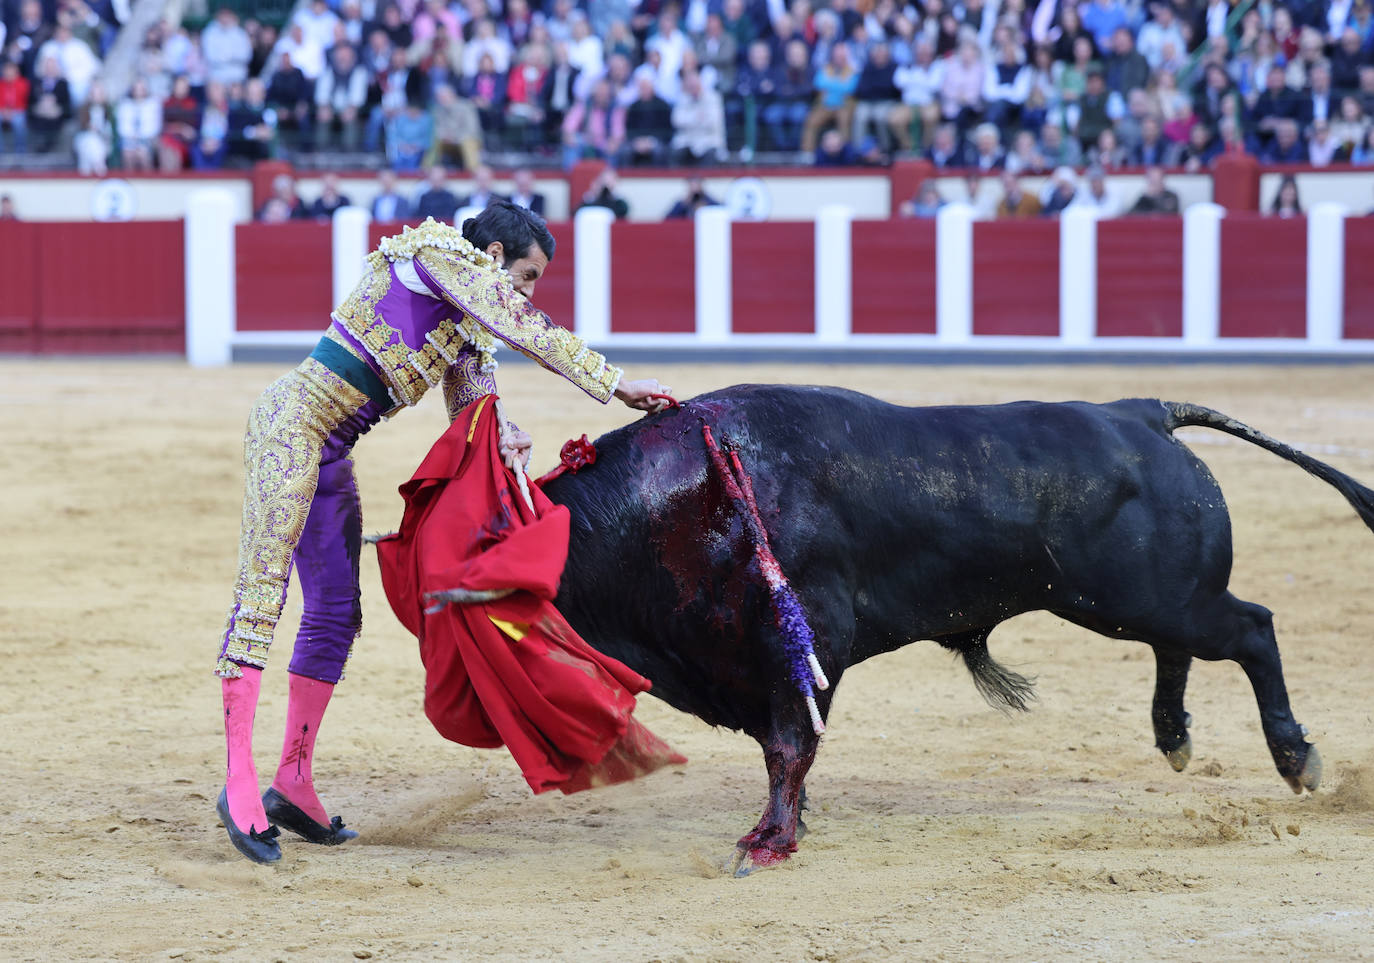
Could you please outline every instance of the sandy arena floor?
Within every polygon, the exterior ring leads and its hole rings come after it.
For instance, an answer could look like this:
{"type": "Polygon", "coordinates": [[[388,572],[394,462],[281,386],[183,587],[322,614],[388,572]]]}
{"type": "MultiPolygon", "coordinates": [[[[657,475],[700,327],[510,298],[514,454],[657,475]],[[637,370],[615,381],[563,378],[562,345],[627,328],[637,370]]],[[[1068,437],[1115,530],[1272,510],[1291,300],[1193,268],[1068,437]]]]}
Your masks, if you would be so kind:
{"type": "MultiPolygon", "coordinates": [[[[1374,721],[1371,717],[1374,538],[1333,490],[1258,448],[1196,429],[1186,434],[1220,479],[1235,520],[1235,593],[1274,608],[1292,702],[1326,759],[1326,783],[1315,796],[1295,798],[1271,767],[1248,682],[1235,664],[1195,664],[1188,695],[1196,757],[1178,776],[1152,746],[1149,710],[1155,668],[1148,648],[1098,637],[1042,614],[1017,619],[992,636],[993,655],[1038,677],[1040,702],[1028,716],[1008,720],[980,702],[963,668],[932,644],[916,645],[851,670],[840,688],[828,738],[810,778],[810,833],[789,865],[737,881],[721,873],[736,838],[753,825],[765,799],[765,774],[756,744],[643,698],[639,715],[692,761],[634,784],[563,798],[532,798],[507,755],[445,743],[422,717],[416,644],[390,615],[370,553],[364,560],[365,633],[324,727],[316,769],[325,802],[363,835],[339,850],[286,839],[280,867],[255,867],[232,851],[212,811],[223,765],[217,681],[210,672],[236,555],[242,425],[255,396],[281,369],[264,365],[194,372],[177,362],[1,361],[0,527],[7,543],[0,565],[0,787],[0,959],[398,959],[833,960],[1374,958],[1374,721]]],[[[983,367],[631,366],[689,395],[739,381],[842,383],[906,404],[1157,395],[1215,406],[1374,483],[1374,369],[1367,367],[983,367]]],[[[633,417],[619,404],[604,410],[533,366],[507,366],[503,383],[511,416],[536,436],[535,468],[549,467],[566,437],[607,430],[633,417]]],[[[400,517],[397,491],[443,426],[437,398],[364,437],[356,452],[368,530],[389,530],[400,517]]],[[[269,779],[280,745],[293,614],[287,614],[258,715],[257,763],[269,779]]]]}

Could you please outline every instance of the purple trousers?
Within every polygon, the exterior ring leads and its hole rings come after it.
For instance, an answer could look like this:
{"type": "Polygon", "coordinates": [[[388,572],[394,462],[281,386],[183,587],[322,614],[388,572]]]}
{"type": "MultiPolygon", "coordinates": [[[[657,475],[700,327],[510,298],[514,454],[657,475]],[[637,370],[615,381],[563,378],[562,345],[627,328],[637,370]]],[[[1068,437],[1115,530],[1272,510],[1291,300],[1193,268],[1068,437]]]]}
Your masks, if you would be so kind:
{"type": "Polygon", "coordinates": [[[361,596],[359,582],[359,561],[362,542],[361,508],[353,465],[348,456],[357,437],[375,422],[375,406],[371,402],[331,433],[323,449],[317,486],[301,536],[291,559],[303,593],[303,612],[288,671],[331,684],[339,681],[352,646],[361,629],[361,596]]]}
{"type": "Polygon", "coordinates": [[[250,418],[245,443],[245,493],[238,579],[215,672],[224,677],[240,676],[242,666],[264,667],[285,599],[292,568],[298,573],[304,597],[304,611],[289,671],[330,684],[338,682],[361,624],[359,577],[362,520],[350,452],[357,438],[380,419],[379,405],[312,358],[265,390],[250,418]]]}

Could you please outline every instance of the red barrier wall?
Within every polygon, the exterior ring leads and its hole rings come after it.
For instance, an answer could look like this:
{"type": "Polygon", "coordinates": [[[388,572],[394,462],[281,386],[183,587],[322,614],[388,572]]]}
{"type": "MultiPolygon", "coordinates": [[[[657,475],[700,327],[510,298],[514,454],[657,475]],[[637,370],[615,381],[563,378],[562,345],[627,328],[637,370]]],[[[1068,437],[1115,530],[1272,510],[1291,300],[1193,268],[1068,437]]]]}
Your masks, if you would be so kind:
{"type": "Polygon", "coordinates": [[[692,221],[668,221],[660,223],[634,223],[618,221],[611,226],[611,331],[615,333],[692,333],[695,329],[695,236],[692,221]]]}
{"type": "Polygon", "coordinates": [[[855,221],[852,225],[852,326],[853,332],[890,334],[931,333],[936,332],[936,225],[934,219],[905,219],[884,221],[855,221]]]}
{"type": "Polygon", "coordinates": [[[235,227],[237,328],[242,331],[291,330],[323,330],[328,324],[332,308],[332,225],[328,222],[294,221],[280,224],[247,223],[235,227]]]}
{"type": "Polygon", "coordinates": [[[0,259],[0,305],[0,352],[33,352],[38,350],[38,323],[40,296],[37,281],[37,260],[38,254],[37,225],[14,221],[0,221],[0,250],[5,253],[0,259]]]}
{"type": "Polygon", "coordinates": [[[1103,336],[1179,337],[1182,333],[1183,232],[1182,217],[1134,217],[1121,220],[1104,220],[1097,223],[1097,332],[1103,336]]]}
{"type": "Polygon", "coordinates": [[[1344,338],[1374,339],[1374,269],[1374,217],[1353,217],[1345,219],[1344,284],[1344,338]]]}
{"type": "Polygon", "coordinates": [[[980,335],[1033,335],[1054,336],[1059,333],[1059,224],[1057,220],[1017,220],[980,221],[973,224],[973,332],[980,335]]]}
{"type": "Polygon", "coordinates": [[[1229,214],[1221,222],[1220,287],[1220,336],[1225,337],[1304,337],[1306,333],[1306,277],[1307,227],[1306,218],[1285,219],[1260,215],[1229,214]]]}
{"type": "Polygon", "coordinates": [[[34,224],[31,239],[34,295],[36,340],[31,349],[43,352],[185,352],[184,229],[181,222],[144,221],[119,223],[54,222],[34,224]]]}
{"type": "Polygon", "coordinates": [[[387,222],[369,221],[369,251],[375,250],[381,239],[401,233],[406,226],[415,227],[418,222],[387,222]]]}
{"type": "Polygon", "coordinates": [[[742,333],[811,333],[815,330],[814,283],[814,224],[810,222],[738,222],[732,224],[732,331],[742,333]]]}
{"type": "Polygon", "coordinates": [[[537,285],[533,302],[553,320],[565,328],[572,329],[574,325],[575,307],[575,266],[576,254],[573,223],[569,222],[548,224],[555,239],[555,255],[537,285]]]}

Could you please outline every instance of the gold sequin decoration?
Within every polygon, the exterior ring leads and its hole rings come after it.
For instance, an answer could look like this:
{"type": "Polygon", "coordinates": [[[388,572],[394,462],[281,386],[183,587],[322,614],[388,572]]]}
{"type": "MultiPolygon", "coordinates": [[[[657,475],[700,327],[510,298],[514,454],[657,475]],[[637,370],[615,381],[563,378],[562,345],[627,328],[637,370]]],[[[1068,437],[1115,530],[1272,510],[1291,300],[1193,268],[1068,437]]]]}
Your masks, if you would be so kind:
{"type": "Polygon", "coordinates": [[[415,258],[444,290],[450,301],[462,311],[465,320],[458,327],[469,342],[488,355],[498,339],[569,380],[598,401],[608,402],[619,382],[622,372],[570,331],[555,324],[512,287],[508,280],[476,267],[461,255],[434,248],[418,250],[415,258]]]}
{"type": "Polygon", "coordinates": [[[369,352],[392,396],[398,404],[415,405],[429,388],[446,381],[446,371],[467,347],[477,350],[477,371],[488,376],[497,369],[494,353],[502,341],[566,378],[600,402],[608,401],[619,382],[622,370],[610,364],[573,333],[553,323],[515,290],[508,275],[462,237],[458,229],[428,219],[422,226],[383,240],[378,250],[369,255],[367,275],[333,316],[369,352]],[[443,320],[417,350],[409,347],[376,308],[393,284],[390,261],[414,257],[440,285],[459,316],[443,320]]]}
{"type": "Polygon", "coordinates": [[[314,359],[309,359],[271,385],[261,395],[250,416],[245,439],[245,485],[237,581],[215,673],[228,679],[241,676],[241,665],[264,667],[285,599],[293,555],[307,519],[317,485],[322,449],[331,432],[369,401],[366,395],[314,359]]]}

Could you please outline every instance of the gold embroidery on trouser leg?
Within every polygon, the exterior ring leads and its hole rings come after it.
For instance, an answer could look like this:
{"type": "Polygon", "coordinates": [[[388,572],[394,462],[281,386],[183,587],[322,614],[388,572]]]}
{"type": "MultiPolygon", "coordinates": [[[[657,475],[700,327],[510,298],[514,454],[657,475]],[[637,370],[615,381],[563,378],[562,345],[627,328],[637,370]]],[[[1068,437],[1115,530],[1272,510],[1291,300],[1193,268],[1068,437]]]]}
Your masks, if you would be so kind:
{"type": "Polygon", "coordinates": [[[245,488],[237,580],[215,673],[224,677],[239,677],[241,664],[263,668],[284,603],[294,552],[304,527],[316,489],[323,447],[331,432],[368,401],[367,396],[315,360],[309,359],[265,389],[251,414],[245,439],[245,488]]]}

